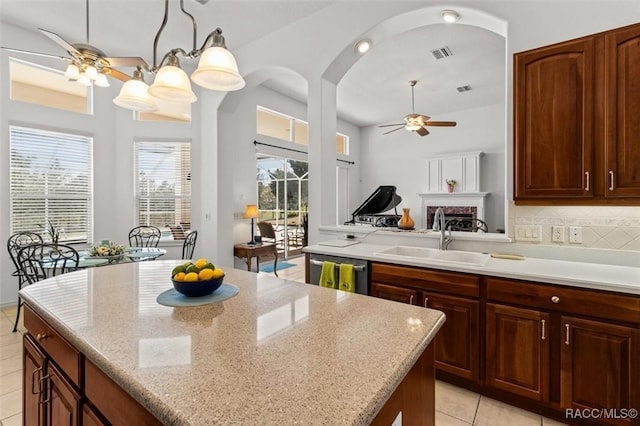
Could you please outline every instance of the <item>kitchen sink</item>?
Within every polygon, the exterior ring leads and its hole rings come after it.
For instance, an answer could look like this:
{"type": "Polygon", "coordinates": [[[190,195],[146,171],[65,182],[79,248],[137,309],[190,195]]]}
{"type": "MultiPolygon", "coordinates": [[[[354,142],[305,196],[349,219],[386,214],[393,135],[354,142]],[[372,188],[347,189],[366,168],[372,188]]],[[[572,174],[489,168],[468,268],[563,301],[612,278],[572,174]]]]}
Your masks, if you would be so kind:
{"type": "Polygon", "coordinates": [[[436,249],[420,247],[404,246],[393,246],[375,253],[377,255],[408,259],[418,261],[422,260],[428,263],[432,263],[453,264],[471,266],[483,266],[489,258],[488,254],[473,252],[450,250],[445,251],[436,249]]]}

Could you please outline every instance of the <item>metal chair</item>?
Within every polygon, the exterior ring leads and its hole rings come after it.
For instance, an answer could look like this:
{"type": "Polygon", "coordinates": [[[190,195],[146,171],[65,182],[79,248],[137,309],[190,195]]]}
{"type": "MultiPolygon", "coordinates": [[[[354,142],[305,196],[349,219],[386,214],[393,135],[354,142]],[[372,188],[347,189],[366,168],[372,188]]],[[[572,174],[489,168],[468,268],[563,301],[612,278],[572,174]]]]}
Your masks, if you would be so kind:
{"type": "MultiPolygon", "coordinates": [[[[17,258],[19,250],[24,247],[35,244],[42,244],[43,240],[40,234],[32,231],[23,231],[11,235],[7,243],[7,248],[12,262],[16,270],[11,275],[18,278],[18,290],[21,290],[26,281],[25,275],[21,271],[17,258]]],[[[20,296],[18,294],[18,302],[16,318],[14,325],[13,332],[17,332],[17,327],[19,320],[22,303],[20,296]]]]}
{"type": "Polygon", "coordinates": [[[479,232],[477,231],[488,233],[488,226],[483,220],[475,218],[455,217],[450,219],[446,222],[445,229],[452,231],[479,232]]]}
{"type": "Polygon", "coordinates": [[[192,259],[196,243],[198,231],[197,230],[193,230],[187,234],[183,243],[182,254],[182,259],[192,259]]]}
{"type": "Polygon", "coordinates": [[[33,284],[44,279],[65,273],[77,270],[79,263],[79,254],[73,247],[61,244],[44,243],[31,245],[21,248],[18,252],[17,259],[19,267],[25,278],[25,284],[33,284]]]}
{"type": "Polygon", "coordinates": [[[132,228],[129,234],[129,242],[131,247],[157,247],[158,244],[161,237],[161,233],[160,229],[154,226],[140,226],[132,228]]]}

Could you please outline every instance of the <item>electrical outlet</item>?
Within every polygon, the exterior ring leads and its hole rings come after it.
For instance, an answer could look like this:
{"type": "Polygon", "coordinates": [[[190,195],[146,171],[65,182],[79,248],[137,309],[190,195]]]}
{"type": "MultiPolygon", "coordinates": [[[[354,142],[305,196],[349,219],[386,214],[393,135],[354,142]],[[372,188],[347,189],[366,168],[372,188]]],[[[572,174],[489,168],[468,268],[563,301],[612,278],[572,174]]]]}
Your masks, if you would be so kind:
{"type": "Polygon", "coordinates": [[[570,226],[569,229],[569,243],[574,243],[578,244],[582,243],[582,227],[576,226],[570,226]]]}
{"type": "Polygon", "coordinates": [[[564,242],[565,237],[564,236],[564,226],[552,226],[552,241],[555,242],[564,242]]]}

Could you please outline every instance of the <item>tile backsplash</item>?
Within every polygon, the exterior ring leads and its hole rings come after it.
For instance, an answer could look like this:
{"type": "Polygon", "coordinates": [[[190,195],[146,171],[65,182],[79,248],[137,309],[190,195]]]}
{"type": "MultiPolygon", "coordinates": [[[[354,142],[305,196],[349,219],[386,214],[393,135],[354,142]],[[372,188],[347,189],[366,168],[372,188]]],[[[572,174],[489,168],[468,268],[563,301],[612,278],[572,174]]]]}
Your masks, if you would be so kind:
{"type": "Polygon", "coordinates": [[[640,207],[594,206],[516,206],[511,201],[509,211],[510,235],[514,235],[514,225],[540,225],[542,230],[542,241],[530,244],[623,250],[640,251],[640,207]],[[582,227],[582,244],[568,243],[568,226],[577,226],[582,227]],[[564,226],[565,238],[563,242],[552,242],[552,226],[564,226]]]}

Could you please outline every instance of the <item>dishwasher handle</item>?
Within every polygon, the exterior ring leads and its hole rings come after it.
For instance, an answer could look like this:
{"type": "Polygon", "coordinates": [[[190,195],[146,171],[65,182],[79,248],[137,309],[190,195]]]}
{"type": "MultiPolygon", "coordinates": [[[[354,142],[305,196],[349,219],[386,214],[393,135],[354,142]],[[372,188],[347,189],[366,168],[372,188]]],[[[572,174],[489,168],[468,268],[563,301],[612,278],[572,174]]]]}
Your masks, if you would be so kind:
{"type": "MultiPolygon", "coordinates": [[[[366,265],[354,265],[354,271],[360,272],[365,270],[366,269],[366,265]]],[[[324,262],[322,261],[311,259],[310,258],[310,263],[313,265],[322,266],[324,262]]],[[[334,267],[339,268],[341,264],[337,263],[334,267]]]]}

